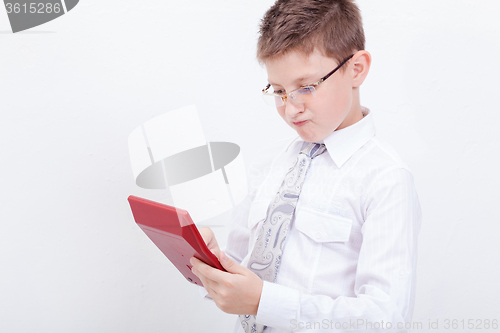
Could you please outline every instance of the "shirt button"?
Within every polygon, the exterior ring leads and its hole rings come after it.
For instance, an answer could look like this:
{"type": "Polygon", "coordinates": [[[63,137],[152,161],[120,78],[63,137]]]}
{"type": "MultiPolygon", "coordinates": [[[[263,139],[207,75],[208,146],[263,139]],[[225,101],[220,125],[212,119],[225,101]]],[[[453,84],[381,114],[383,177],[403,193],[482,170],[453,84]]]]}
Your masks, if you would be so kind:
{"type": "Polygon", "coordinates": [[[321,239],[322,237],[322,233],[320,232],[316,232],[315,237],[317,239],[321,239]]]}

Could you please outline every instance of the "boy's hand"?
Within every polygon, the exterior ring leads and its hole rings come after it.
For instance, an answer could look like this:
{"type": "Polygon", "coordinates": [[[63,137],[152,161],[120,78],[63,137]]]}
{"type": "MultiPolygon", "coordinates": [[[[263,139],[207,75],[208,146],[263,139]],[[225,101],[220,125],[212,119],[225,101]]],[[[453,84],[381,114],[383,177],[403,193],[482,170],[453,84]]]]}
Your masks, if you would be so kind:
{"type": "Polygon", "coordinates": [[[209,227],[202,227],[204,228],[199,228],[199,231],[209,250],[218,258],[219,258],[219,254],[220,250],[217,241],[213,232],[209,227]]]}
{"type": "Polygon", "coordinates": [[[230,314],[243,314],[256,315],[264,282],[254,273],[247,268],[236,263],[227,257],[223,251],[219,251],[219,260],[227,272],[216,269],[193,257],[190,261],[193,266],[192,272],[202,281],[203,285],[217,305],[223,311],[230,314]]]}

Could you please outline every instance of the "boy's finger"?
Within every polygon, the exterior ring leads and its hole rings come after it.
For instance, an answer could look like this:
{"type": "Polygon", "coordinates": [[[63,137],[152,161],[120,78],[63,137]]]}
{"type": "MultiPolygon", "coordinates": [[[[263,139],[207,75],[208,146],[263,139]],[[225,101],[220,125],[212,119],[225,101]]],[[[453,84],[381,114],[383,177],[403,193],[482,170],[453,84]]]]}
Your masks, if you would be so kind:
{"type": "Polygon", "coordinates": [[[222,251],[221,250],[219,254],[220,256],[220,261],[222,265],[226,270],[226,271],[230,273],[237,274],[245,275],[245,274],[248,270],[247,268],[234,262],[222,251]]]}
{"type": "Polygon", "coordinates": [[[210,249],[210,250],[217,258],[218,259],[220,260],[219,256],[220,250],[215,248],[214,249],[210,249]]]}
{"type": "Polygon", "coordinates": [[[194,257],[193,256],[190,260],[191,265],[196,269],[198,274],[197,276],[201,279],[200,275],[204,276],[205,277],[210,280],[216,281],[217,283],[218,279],[218,276],[214,274],[214,271],[221,271],[217,269],[210,266],[204,262],[194,257]]]}
{"type": "Polygon", "coordinates": [[[204,265],[208,265],[202,261],[194,257],[190,258],[190,263],[194,268],[195,266],[198,270],[204,265]]]}

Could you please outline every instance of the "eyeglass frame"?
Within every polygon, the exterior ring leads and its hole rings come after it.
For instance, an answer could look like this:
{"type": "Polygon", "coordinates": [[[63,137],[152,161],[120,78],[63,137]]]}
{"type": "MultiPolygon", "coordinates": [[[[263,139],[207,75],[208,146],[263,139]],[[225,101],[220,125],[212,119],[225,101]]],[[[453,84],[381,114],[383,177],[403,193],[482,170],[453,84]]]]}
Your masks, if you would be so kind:
{"type": "MultiPolygon", "coordinates": [[[[334,69],[315,83],[309,84],[298,88],[294,90],[289,93],[287,93],[282,96],[275,93],[270,93],[266,91],[271,87],[271,86],[270,82],[264,89],[262,89],[263,96],[273,96],[280,97],[281,100],[283,104],[278,107],[280,107],[284,105],[285,105],[286,102],[288,98],[287,97],[296,91],[302,89],[309,87],[313,87],[315,92],[316,87],[327,79],[331,76],[337,71],[355,55],[356,54],[353,54],[343,61],[334,69]]],[[[293,101],[293,97],[291,97],[291,101],[293,101]]],[[[277,105],[275,106],[277,107],[279,106],[277,105]]]]}

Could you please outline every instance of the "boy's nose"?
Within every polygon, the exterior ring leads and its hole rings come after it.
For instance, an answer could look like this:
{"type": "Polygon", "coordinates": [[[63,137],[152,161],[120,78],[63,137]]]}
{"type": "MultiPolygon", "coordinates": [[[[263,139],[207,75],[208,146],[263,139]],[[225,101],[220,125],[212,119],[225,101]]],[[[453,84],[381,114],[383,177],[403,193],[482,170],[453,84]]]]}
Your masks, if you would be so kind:
{"type": "Polygon", "coordinates": [[[296,115],[304,110],[304,104],[299,103],[299,104],[292,103],[292,102],[288,100],[288,101],[285,102],[285,114],[290,118],[294,118],[296,115]]]}

